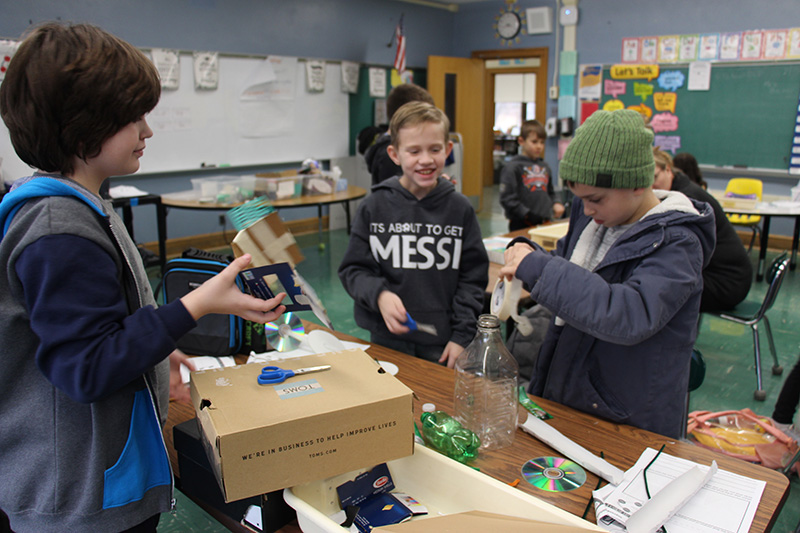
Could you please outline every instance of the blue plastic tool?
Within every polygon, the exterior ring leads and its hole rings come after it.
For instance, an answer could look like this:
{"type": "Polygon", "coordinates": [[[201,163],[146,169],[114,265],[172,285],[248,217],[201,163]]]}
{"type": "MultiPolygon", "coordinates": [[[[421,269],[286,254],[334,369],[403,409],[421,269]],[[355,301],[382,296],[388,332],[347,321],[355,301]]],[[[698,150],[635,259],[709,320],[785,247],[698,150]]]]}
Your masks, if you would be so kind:
{"type": "Polygon", "coordinates": [[[309,373],[325,371],[330,369],[332,365],[323,365],[319,366],[292,370],[288,370],[275,366],[269,366],[263,367],[261,374],[257,378],[258,383],[262,385],[281,383],[287,379],[297,375],[309,373]]]}
{"type": "Polygon", "coordinates": [[[437,331],[434,325],[428,324],[417,323],[410,315],[408,312],[406,313],[407,319],[404,324],[412,331],[416,330],[436,336],[437,331]]]}

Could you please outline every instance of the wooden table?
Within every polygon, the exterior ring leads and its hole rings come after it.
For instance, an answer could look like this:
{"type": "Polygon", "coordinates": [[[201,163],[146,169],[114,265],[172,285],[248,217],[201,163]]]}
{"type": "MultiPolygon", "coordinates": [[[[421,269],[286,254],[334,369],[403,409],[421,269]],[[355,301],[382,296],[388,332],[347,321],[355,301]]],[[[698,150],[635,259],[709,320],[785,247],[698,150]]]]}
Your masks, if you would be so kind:
{"type": "MultiPolygon", "coordinates": [[[[287,209],[314,206],[318,208],[318,232],[321,245],[323,232],[322,215],[322,209],[324,205],[342,204],[345,210],[347,223],[346,228],[349,234],[351,221],[350,202],[361,198],[367,195],[367,190],[361,187],[351,185],[344,191],[339,191],[331,194],[311,195],[303,195],[295,198],[277,199],[270,202],[275,209],[287,209]]],[[[193,191],[182,191],[174,193],[162,194],[159,215],[163,221],[163,235],[166,240],[166,218],[167,208],[173,208],[199,210],[221,210],[225,211],[242,204],[242,202],[224,204],[213,202],[200,202],[193,191]]],[[[161,230],[159,230],[159,249],[163,247],[161,230]]]]}
{"type": "MultiPolygon", "coordinates": [[[[770,530],[788,495],[789,483],[787,478],[778,472],[728,457],[703,448],[633,427],[611,423],[550,401],[534,397],[534,401],[555,417],[547,422],[555,428],[596,455],[604,453],[606,460],[623,470],[631,468],[646,447],[658,449],[664,444],[664,453],[706,465],[715,459],[721,469],[767,482],[751,530],[755,532],[770,530]]],[[[398,378],[414,391],[414,413],[418,416],[424,403],[434,403],[438,409],[453,413],[454,370],[376,345],[372,345],[368,352],[374,358],[395,363],[399,369],[398,378]]],[[[512,446],[498,451],[484,452],[472,464],[482,472],[504,482],[510,483],[521,477],[521,466],[531,458],[563,455],[519,429],[512,446]]],[[[522,480],[516,488],[579,516],[583,515],[599,477],[587,471],[587,481],[578,489],[567,492],[545,492],[522,480]]],[[[172,402],[164,434],[177,477],[177,457],[172,440],[172,426],[195,416],[193,407],[187,404],[172,402]]],[[[338,332],[333,333],[341,339],[368,344],[361,340],[338,332]]],[[[304,321],[306,331],[322,328],[314,324],[304,321]]],[[[591,522],[595,521],[593,506],[585,518],[591,522]]]]}

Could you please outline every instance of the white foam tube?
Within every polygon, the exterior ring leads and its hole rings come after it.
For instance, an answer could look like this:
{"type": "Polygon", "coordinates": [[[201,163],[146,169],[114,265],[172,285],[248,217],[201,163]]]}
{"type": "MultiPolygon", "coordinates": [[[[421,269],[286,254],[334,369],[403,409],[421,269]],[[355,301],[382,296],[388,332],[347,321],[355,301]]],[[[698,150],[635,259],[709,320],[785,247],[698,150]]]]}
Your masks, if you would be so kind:
{"type": "Polygon", "coordinates": [[[601,458],[596,456],[555,429],[547,423],[528,413],[527,420],[519,426],[525,431],[562,453],[572,460],[614,485],[621,483],[624,475],[623,471],[601,458]]]}
{"type": "Polygon", "coordinates": [[[651,498],[644,503],[642,507],[630,516],[625,525],[628,533],[654,533],[688,502],[713,476],[717,470],[717,465],[714,460],[705,474],[699,467],[695,466],[671,482],[651,498]]]}
{"type": "Polygon", "coordinates": [[[519,315],[517,311],[522,288],[522,281],[514,277],[509,285],[504,279],[498,279],[493,289],[490,308],[492,314],[505,321],[510,317],[515,321],[520,332],[524,336],[529,336],[533,331],[533,327],[528,317],[519,315]]]}

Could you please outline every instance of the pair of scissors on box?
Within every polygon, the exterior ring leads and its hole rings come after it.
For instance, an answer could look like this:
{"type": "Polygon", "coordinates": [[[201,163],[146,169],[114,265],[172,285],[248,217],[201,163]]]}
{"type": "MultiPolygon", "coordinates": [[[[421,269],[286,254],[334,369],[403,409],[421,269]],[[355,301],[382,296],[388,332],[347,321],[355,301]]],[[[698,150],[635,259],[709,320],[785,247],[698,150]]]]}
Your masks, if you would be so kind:
{"type": "Polygon", "coordinates": [[[332,365],[320,365],[322,366],[311,367],[292,370],[288,370],[275,366],[269,366],[263,367],[261,374],[257,378],[258,383],[262,385],[275,384],[284,382],[287,379],[297,375],[325,371],[330,369],[332,365]]]}

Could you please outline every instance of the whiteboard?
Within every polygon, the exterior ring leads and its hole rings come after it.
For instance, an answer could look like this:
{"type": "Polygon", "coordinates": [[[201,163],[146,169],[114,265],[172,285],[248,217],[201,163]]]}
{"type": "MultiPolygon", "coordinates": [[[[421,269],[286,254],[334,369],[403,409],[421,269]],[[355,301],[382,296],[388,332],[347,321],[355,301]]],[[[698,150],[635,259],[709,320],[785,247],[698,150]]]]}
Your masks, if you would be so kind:
{"type": "MultiPolygon", "coordinates": [[[[180,87],[176,90],[163,90],[159,103],[146,119],[155,133],[147,142],[139,173],[157,173],[200,169],[202,163],[209,165],[249,166],[301,161],[308,158],[325,159],[348,156],[349,146],[349,95],[341,90],[341,64],[326,62],[324,92],[308,92],[306,81],[306,61],[293,58],[282,58],[293,67],[294,85],[291,94],[285,91],[277,99],[243,102],[239,97],[254,73],[262,69],[266,57],[219,56],[219,81],[217,90],[195,90],[192,55],[183,51],[180,55],[180,87]]],[[[0,133],[0,154],[4,180],[9,181],[31,173],[31,169],[16,157],[4,124],[0,133]]],[[[284,87],[292,87],[289,79],[284,87]]]]}

